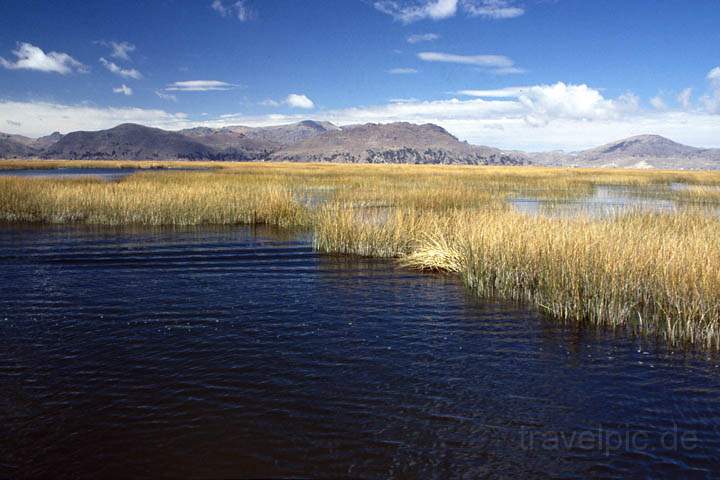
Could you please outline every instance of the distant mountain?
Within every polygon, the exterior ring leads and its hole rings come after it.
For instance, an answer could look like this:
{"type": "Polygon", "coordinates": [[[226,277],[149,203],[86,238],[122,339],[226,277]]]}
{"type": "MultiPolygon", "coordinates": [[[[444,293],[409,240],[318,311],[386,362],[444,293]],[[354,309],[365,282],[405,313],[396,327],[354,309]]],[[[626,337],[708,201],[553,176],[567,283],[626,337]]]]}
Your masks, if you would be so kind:
{"type": "Polygon", "coordinates": [[[32,139],[16,135],[0,134],[0,158],[25,158],[35,156],[38,152],[31,147],[32,139]],[[25,141],[26,138],[29,142],[25,141]]]}
{"type": "Polygon", "coordinates": [[[42,156],[48,158],[79,159],[221,159],[222,155],[216,150],[179,133],[166,131],[135,124],[123,124],[111,129],[91,132],[81,131],[69,133],[48,148],[42,156]]]}
{"type": "Polygon", "coordinates": [[[309,120],[287,125],[254,128],[243,126],[231,126],[219,128],[198,127],[182,130],[178,132],[201,143],[212,147],[230,157],[236,156],[241,159],[265,159],[273,152],[315,136],[330,130],[335,130],[339,128],[328,122],[318,122],[309,120]]]}
{"type": "Polygon", "coordinates": [[[44,150],[49,148],[63,138],[62,134],[58,132],[51,133],[52,134],[35,139],[32,144],[33,148],[40,150],[44,150]]]}
{"type": "Polygon", "coordinates": [[[63,135],[58,132],[36,139],[23,136],[0,133],[0,158],[133,159],[241,160],[366,163],[475,164],[534,164],[556,166],[690,169],[720,169],[720,149],[705,149],[683,145],[658,135],[639,135],[583,151],[567,153],[562,151],[531,153],[504,150],[462,142],[442,128],[433,124],[420,125],[402,122],[385,124],[372,123],[339,127],[327,122],[308,120],[292,124],[264,127],[231,126],[219,128],[198,127],[174,132],[133,124],[123,124],[110,129],[90,132],[80,131],[63,135]]]}
{"type": "Polygon", "coordinates": [[[271,155],[271,160],[317,162],[450,164],[517,164],[528,163],[524,157],[517,155],[511,155],[497,149],[472,145],[460,141],[441,127],[431,124],[418,125],[404,122],[400,123],[355,125],[332,129],[276,152],[271,155]]]}
{"type": "Polygon", "coordinates": [[[249,138],[283,147],[287,147],[317,136],[328,131],[336,131],[341,129],[330,122],[322,122],[307,120],[294,124],[247,129],[246,134],[249,138]]]}
{"type": "Polygon", "coordinates": [[[534,154],[530,157],[537,162],[547,164],[596,167],[654,168],[677,169],[713,169],[720,168],[720,149],[705,149],[687,146],[658,135],[639,135],[617,141],[594,148],[570,154],[556,155],[549,153],[534,154]]]}
{"type": "Polygon", "coordinates": [[[177,132],[195,141],[211,148],[217,152],[222,152],[224,156],[229,159],[252,160],[260,160],[266,158],[273,151],[277,150],[279,146],[256,140],[247,136],[245,132],[246,127],[227,127],[219,128],[197,127],[177,132]]]}

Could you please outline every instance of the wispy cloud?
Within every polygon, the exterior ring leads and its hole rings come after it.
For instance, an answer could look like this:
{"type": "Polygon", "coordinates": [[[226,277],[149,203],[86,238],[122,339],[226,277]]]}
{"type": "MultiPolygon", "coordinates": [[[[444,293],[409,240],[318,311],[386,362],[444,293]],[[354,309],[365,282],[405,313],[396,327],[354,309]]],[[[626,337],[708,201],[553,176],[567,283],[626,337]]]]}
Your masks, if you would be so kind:
{"type": "Polygon", "coordinates": [[[388,70],[388,74],[401,75],[414,74],[418,73],[418,70],[414,68],[395,68],[388,70]]]}
{"type": "Polygon", "coordinates": [[[112,88],[114,93],[122,94],[126,96],[131,96],[133,93],[133,89],[124,84],[123,84],[119,87],[112,88]]]}
{"type": "Polygon", "coordinates": [[[433,33],[428,33],[424,34],[415,34],[409,35],[406,39],[408,43],[413,44],[424,42],[429,42],[437,40],[440,38],[440,35],[433,33]]]}
{"type": "Polygon", "coordinates": [[[528,91],[532,87],[526,86],[522,86],[518,87],[507,87],[499,89],[471,89],[458,91],[457,94],[467,96],[483,98],[515,98],[528,91]]]}
{"type": "Polygon", "coordinates": [[[451,63],[476,66],[484,70],[497,75],[508,75],[525,73],[525,70],[514,65],[514,61],[506,56],[500,55],[463,55],[438,52],[421,52],[417,55],[422,61],[430,62],[451,63]]]}
{"type": "Polygon", "coordinates": [[[418,56],[422,61],[433,62],[453,63],[480,66],[483,67],[492,67],[503,68],[512,67],[515,63],[509,58],[502,55],[463,55],[435,52],[420,52],[418,56]]]}
{"type": "Polygon", "coordinates": [[[167,91],[192,92],[219,91],[223,91],[230,90],[237,87],[237,85],[221,81],[213,80],[190,80],[188,81],[178,81],[170,84],[164,89],[167,91]]]}
{"type": "Polygon", "coordinates": [[[142,74],[137,70],[133,68],[126,69],[121,67],[115,63],[104,58],[105,57],[100,57],[99,61],[105,68],[111,72],[124,78],[136,79],[137,80],[142,78],[142,74]]]}
{"type": "Polygon", "coordinates": [[[248,5],[248,0],[239,0],[232,2],[226,3],[221,0],[214,0],[211,4],[211,8],[222,16],[225,17],[229,17],[233,16],[242,22],[252,20],[255,16],[254,10],[248,5]]]}
{"type": "Polygon", "coordinates": [[[710,84],[710,92],[699,99],[705,110],[711,113],[720,113],[720,65],[710,70],[707,75],[706,78],[710,84]]]}
{"type": "Polygon", "coordinates": [[[523,8],[516,5],[515,0],[375,0],[374,7],[378,10],[405,24],[427,19],[434,20],[441,20],[453,17],[460,11],[471,17],[482,17],[490,19],[507,19],[522,16],[525,12],[523,8]]]}
{"type": "Polygon", "coordinates": [[[663,110],[667,109],[667,106],[663,98],[659,95],[656,96],[650,99],[650,103],[652,107],[658,110],[663,110]]]}
{"type": "Polygon", "coordinates": [[[109,41],[101,40],[94,43],[110,48],[111,52],[110,57],[125,61],[131,61],[130,53],[136,50],[136,46],[128,42],[124,41],[119,42],[115,41],[109,41]]]}
{"type": "Polygon", "coordinates": [[[677,100],[683,109],[687,109],[691,107],[693,90],[693,89],[689,87],[682,90],[677,96],[677,100]]]}
{"type": "Polygon", "coordinates": [[[10,61],[0,56],[0,66],[13,70],[32,70],[57,73],[64,75],[76,72],[85,73],[89,70],[87,66],[78,61],[68,54],[64,53],[51,51],[46,53],[40,48],[31,44],[22,42],[18,44],[17,48],[12,52],[16,59],[15,61],[10,61]]]}
{"type": "Polygon", "coordinates": [[[463,3],[465,9],[470,16],[477,16],[492,19],[506,19],[518,17],[525,13],[524,9],[513,4],[512,0],[465,0],[463,3]]]}
{"type": "Polygon", "coordinates": [[[409,23],[425,19],[429,19],[438,20],[452,17],[456,15],[458,8],[458,0],[425,0],[420,2],[403,0],[380,0],[373,3],[376,9],[404,23],[409,23]]]}
{"type": "Polygon", "coordinates": [[[159,90],[155,90],[155,95],[164,100],[175,102],[177,102],[177,99],[176,95],[165,93],[159,90]]]}

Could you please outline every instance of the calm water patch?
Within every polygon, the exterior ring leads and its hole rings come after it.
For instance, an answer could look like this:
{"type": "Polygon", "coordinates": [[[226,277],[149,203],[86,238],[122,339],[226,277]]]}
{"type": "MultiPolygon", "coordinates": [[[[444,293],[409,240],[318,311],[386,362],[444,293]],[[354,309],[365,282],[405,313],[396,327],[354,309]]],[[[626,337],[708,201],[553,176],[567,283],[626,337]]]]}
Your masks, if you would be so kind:
{"type": "Polygon", "coordinates": [[[109,476],[255,477],[284,476],[441,478],[652,477],[710,476],[720,468],[720,372],[716,359],[671,353],[608,334],[560,327],[517,305],[475,300],[453,277],[419,274],[378,259],[324,255],[313,252],[309,235],[256,228],[198,229],[117,229],[58,226],[39,227],[6,225],[0,228],[0,264],[4,278],[0,294],[0,419],[5,443],[0,451],[0,476],[104,477],[109,476]]]}
{"type": "Polygon", "coordinates": [[[671,200],[656,198],[643,197],[641,190],[618,186],[603,185],[595,187],[592,195],[585,198],[561,199],[554,199],[548,200],[529,197],[512,198],[507,201],[519,211],[531,215],[546,215],[556,217],[572,217],[580,215],[586,215],[600,218],[607,217],[634,210],[657,212],[670,212],[676,210],[676,203],[671,200]]]}

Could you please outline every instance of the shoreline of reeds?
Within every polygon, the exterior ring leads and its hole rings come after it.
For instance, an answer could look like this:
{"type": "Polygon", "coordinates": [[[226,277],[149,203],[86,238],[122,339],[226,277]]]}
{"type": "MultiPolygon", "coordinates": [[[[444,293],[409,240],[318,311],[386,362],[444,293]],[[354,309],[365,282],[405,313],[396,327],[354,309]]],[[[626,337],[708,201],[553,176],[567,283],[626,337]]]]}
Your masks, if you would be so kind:
{"type": "Polygon", "coordinates": [[[315,247],[318,251],[396,258],[407,267],[423,270],[445,271],[459,276],[476,295],[524,301],[559,321],[625,330],[628,334],[652,337],[674,347],[690,346],[713,350],[720,349],[720,224],[718,216],[720,172],[660,172],[512,167],[486,167],[222,163],[219,170],[196,172],[143,172],[113,183],[94,179],[58,180],[0,177],[0,221],[140,225],[264,224],[313,229],[315,247]],[[678,202],[677,212],[633,211],[601,218],[581,214],[572,218],[522,214],[508,205],[507,200],[523,194],[550,199],[582,199],[600,185],[622,185],[650,198],[663,198],[678,202]],[[677,182],[690,186],[679,192],[669,187],[677,182]]]}

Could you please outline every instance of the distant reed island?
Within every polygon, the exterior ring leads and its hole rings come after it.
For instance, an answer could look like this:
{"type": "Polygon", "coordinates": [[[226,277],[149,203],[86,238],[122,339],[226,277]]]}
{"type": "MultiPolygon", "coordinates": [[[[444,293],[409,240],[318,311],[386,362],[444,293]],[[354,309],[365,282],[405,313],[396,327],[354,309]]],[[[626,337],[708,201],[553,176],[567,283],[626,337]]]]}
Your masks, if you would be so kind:
{"type": "Polygon", "coordinates": [[[476,295],[524,301],[556,320],[613,329],[631,335],[642,335],[672,346],[718,350],[720,340],[720,172],[701,172],[499,167],[307,164],[299,163],[163,162],[164,168],[205,167],[211,170],[189,171],[155,171],[156,162],[32,161],[1,162],[4,169],[33,168],[131,167],[145,170],[114,181],[92,178],[31,178],[0,176],[0,221],[12,222],[68,223],[158,226],[264,224],[312,230],[318,251],[395,258],[407,267],[457,274],[476,295]]]}

